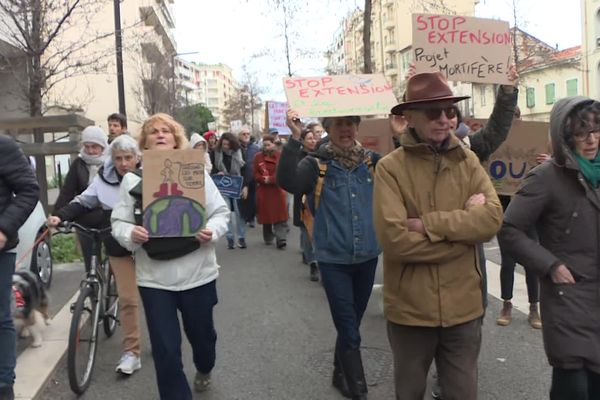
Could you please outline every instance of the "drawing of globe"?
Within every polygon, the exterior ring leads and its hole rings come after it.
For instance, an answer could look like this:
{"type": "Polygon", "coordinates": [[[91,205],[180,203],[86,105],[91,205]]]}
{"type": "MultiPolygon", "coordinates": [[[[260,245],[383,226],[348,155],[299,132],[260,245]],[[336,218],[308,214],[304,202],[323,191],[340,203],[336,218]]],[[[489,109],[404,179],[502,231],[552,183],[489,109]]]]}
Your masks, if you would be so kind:
{"type": "Polygon", "coordinates": [[[204,226],[206,219],[206,212],[203,206],[199,203],[189,198],[176,196],[165,196],[156,200],[145,208],[143,218],[144,226],[148,231],[150,236],[159,237],[186,237],[193,236],[204,226]]]}

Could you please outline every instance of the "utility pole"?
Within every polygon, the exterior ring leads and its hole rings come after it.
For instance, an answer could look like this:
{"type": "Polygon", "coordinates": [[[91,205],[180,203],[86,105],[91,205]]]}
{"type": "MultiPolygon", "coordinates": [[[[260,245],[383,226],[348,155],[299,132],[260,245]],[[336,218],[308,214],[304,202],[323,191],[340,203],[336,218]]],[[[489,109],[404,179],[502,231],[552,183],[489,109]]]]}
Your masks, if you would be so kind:
{"type": "Polygon", "coordinates": [[[123,59],[122,50],[122,35],[120,11],[120,0],[113,0],[114,8],[115,40],[116,59],[117,75],[119,110],[119,112],[126,116],[126,111],[124,85],[123,59]]]}

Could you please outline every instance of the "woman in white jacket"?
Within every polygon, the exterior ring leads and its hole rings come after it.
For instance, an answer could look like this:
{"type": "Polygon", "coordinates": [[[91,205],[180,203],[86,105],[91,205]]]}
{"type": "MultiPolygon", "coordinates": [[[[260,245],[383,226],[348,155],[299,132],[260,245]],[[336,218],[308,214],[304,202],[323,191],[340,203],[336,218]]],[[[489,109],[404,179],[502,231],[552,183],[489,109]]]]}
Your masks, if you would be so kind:
{"type": "MultiPolygon", "coordinates": [[[[192,347],[194,363],[197,371],[193,388],[199,392],[207,389],[210,382],[210,374],[215,362],[216,333],[213,321],[213,308],[217,301],[216,282],[219,266],[216,259],[215,244],[226,231],[230,211],[209,175],[205,172],[206,227],[200,230],[194,238],[201,244],[198,248],[185,254],[175,254],[169,259],[155,260],[148,255],[150,240],[147,229],[136,223],[134,212],[141,198],[136,198],[140,188],[141,178],[133,173],[126,174],[121,185],[120,198],[113,210],[111,219],[113,235],[122,246],[134,252],[136,264],[137,283],[144,306],[154,361],[160,398],[182,400],[193,399],[183,368],[181,356],[181,337],[178,310],[181,314],[185,333],[192,347]]],[[[182,126],[167,114],[156,114],[147,119],[142,126],[139,145],[142,150],[168,150],[189,148],[182,126]]]]}

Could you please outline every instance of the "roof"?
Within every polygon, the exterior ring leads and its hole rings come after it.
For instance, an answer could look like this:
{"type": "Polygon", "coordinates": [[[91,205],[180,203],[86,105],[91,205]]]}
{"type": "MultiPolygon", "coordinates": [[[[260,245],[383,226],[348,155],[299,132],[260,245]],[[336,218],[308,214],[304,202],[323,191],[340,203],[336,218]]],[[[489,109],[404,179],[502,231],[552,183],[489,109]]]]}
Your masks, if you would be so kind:
{"type": "Polygon", "coordinates": [[[581,45],[569,48],[559,51],[558,50],[551,53],[546,57],[539,59],[530,59],[519,63],[519,69],[522,73],[532,69],[538,69],[548,67],[555,65],[564,63],[570,61],[576,61],[581,55],[581,45]]]}

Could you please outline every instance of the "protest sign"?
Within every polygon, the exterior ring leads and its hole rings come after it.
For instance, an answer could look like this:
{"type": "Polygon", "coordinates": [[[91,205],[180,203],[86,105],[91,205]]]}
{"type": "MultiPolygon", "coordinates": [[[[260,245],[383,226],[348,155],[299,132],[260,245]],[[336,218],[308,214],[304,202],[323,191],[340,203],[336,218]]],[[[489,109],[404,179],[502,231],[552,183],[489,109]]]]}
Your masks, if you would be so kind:
{"type": "Polygon", "coordinates": [[[375,118],[373,119],[365,119],[360,123],[358,133],[356,138],[364,148],[371,150],[378,153],[383,156],[394,150],[392,139],[393,133],[390,126],[389,120],[386,118],[375,118]]]}
{"type": "Polygon", "coordinates": [[[448,80],[468,82],[510,84],[507,75],[511,62],[512,41],[508,23],[504,21],[452,15],[413,14],[413,49],[414,61],[417,73],[426,72],[441,72],[448,80]]]}
{"type": "MultiPolygon", "coordinates": [[[[514,195],[528,171],[537,165],[536,157],[539,153],[550,153],[549,124],[545,122],[515,120],[505,141],[490,157],[484,165],[498,194],[507,195],[514,195]]],[[[488,122],[484,120],[464,120],[470,126],[483,126],[488,122]]]]}
{"type": "Polygon", "coordinates": [[[288,103],[283,102],[267,101],[267,124],[269,129],[273,128],[277,129],[280,135],[290,135],[291,133],[289,127],[287,127],[286,122],[287,117],[288,103]]]}
{"type": "Polygon", "coordinates": [[[212,175],[212,178],[217,188],[223,196],[231,198],[238,199],[241,197],[241,193],[243,186],[243,177],[239,176],[223,175],[212,175]]]}
{"type": "Polygon", "coordinates": [[[322,117],[389,114],[392,107],[398,103],[390,85],[382,74],[364,74],[362,75],[341,75],[317,77],[296,77],[284,78],[283,83],[289,106],[297,111],[303,117],[322,117]]]}
{"type": "Polygon", "coordinates": [[[144,150],[143,155],[144,166],[143,173],[142,197],[143,211],[143,225],[148,231],[150,237],[185,237],[194,236],[206,223],[204,180],[204,154],[203,150],[194,150],[144,150]]]}

